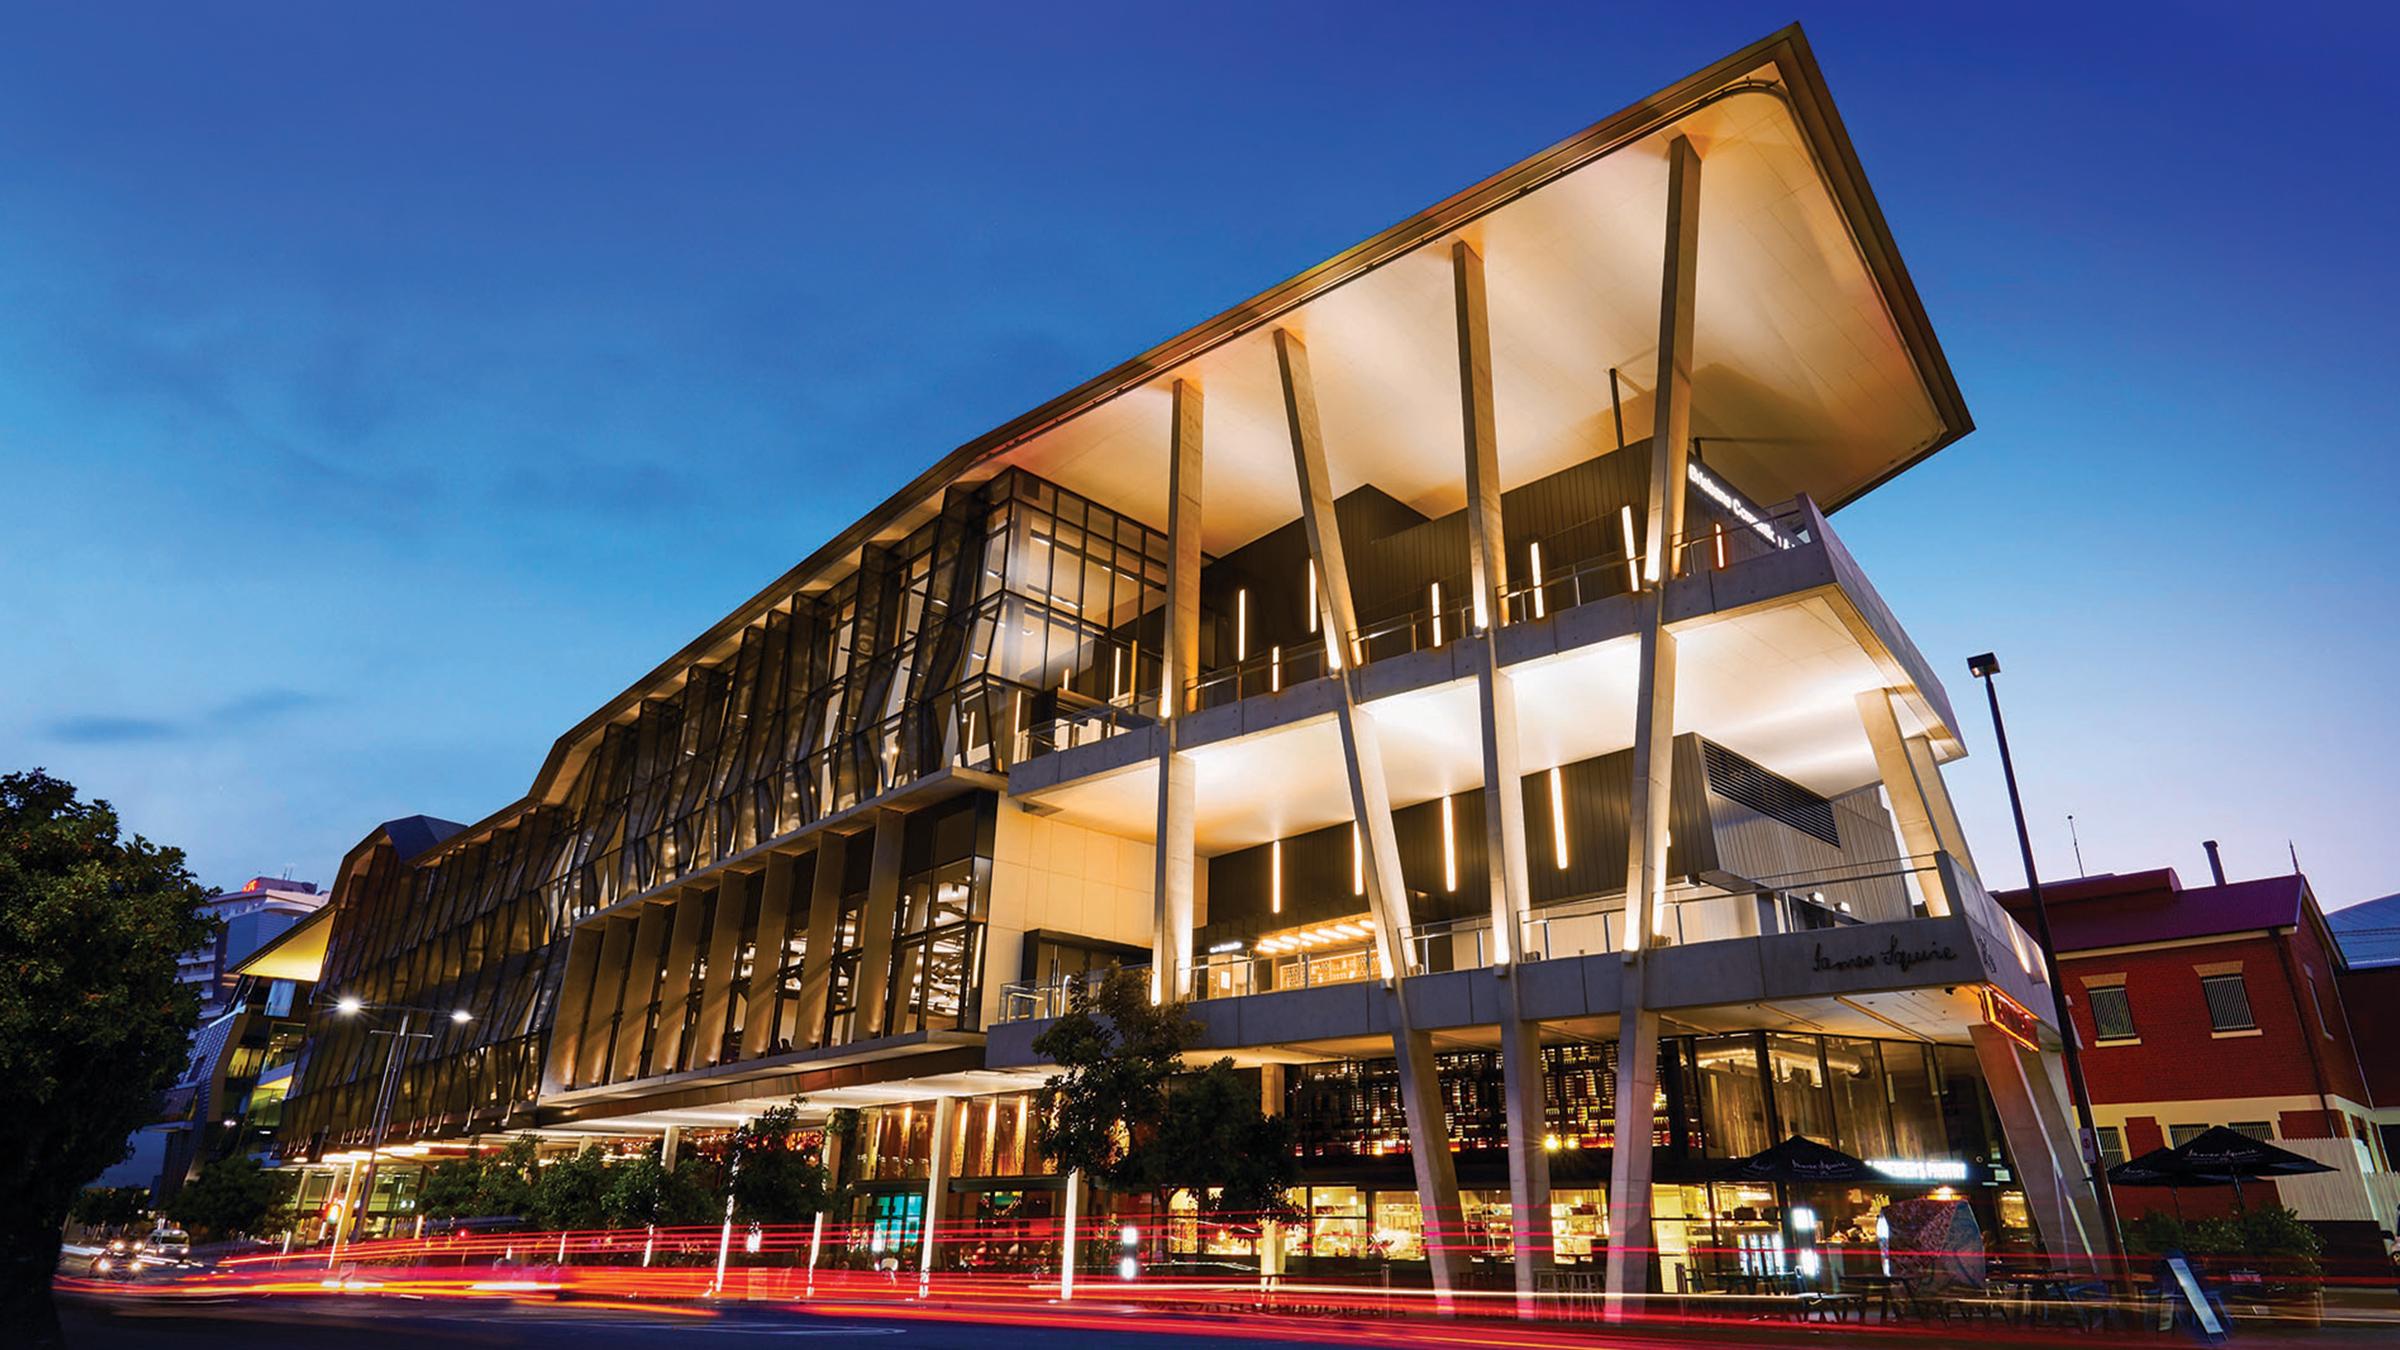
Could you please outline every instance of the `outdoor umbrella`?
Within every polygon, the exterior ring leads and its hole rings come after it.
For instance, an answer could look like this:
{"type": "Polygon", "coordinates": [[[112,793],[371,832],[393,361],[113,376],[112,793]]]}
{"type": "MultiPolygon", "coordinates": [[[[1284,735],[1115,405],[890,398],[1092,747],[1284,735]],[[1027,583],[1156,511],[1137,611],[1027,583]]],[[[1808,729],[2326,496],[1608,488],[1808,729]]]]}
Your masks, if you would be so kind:
{"type": "Polygon", "coordinates": [[[2162,1146],[2107,1169],[2108,1180],[2115,1185],[2152,1186],[2162,1185],[2169,1188],[2178,1221],[2183,1218],[2180,1206],[2180,1186],[2190,1179],[2185,1173],[2177,1170],[2173,1151],[2162,1146]]]}
{"type": "Polygon", "coordinates": [[[1797,1134],[1756,1154],[1729,1164],[1725,1176],[1732,1180],[1786,1183],[1840,1182],[1873,1180],[1879,1175],[1862,1160],[1797,1134]]]}
{"type": "Polygon", "coordinates": [[[2155,1150],[2110,1169],[2111,1180],[2129,1184],[2206,1185],[2233,1185],[2240,1204],[2243,1179],[2305,1175],[2334,1171],[2330,1166],[2218,1125],[2182,1144],[2165,1150],[2155,1150]]]}

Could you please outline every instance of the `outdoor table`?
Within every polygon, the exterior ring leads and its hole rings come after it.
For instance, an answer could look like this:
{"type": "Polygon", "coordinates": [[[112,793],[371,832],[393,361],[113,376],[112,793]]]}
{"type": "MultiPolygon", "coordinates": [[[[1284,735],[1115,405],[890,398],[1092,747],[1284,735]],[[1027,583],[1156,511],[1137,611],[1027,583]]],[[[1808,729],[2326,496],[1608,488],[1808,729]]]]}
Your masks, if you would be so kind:
{"type": "Polygon", "coordinates": [[[1845,1283],[1859,1289],[1862,1297],[1874,1303],[1878,1310],[1879,1319],[1887,1323],[1896,1320],[1896,1314],[1904,1305],[1905,1277],[1880,1274],[1860,1274],[1845,1277],[1845,1283]]]}

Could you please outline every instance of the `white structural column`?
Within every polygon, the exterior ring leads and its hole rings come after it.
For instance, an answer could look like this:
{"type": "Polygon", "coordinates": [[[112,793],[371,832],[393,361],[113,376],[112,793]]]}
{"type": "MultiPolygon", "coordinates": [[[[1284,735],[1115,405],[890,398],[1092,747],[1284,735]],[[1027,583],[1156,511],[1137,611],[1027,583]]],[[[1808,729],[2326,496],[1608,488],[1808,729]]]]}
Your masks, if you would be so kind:
{"type": "Polygon", "coordinates": [[[1408,895],[1399,857],[1379,742],[1372,718],[1358,708],[1347,671],[1354,665],[1355,606],[1338,527],[1306,348],[1296,336],[1280,328],[1274,334],[1298,479],[1304,529],[1317,569],[1329,663],[1341,666],[1337,714],[1354,817],[1364,842],[1361,866],[1382,973],[1389,983],[1395,1057],[1420,1204],[1422,1232],[1436,1295],[1447,1301],[1463,1277],[1465,1256],[1457,1185],[1430,1036],[1412,1029],[1404,987],[1412,956],[1404,938],[1411,924],[1408,895]]]}
{"type": "MultiPolygon", "coordinates": [[[[1279,328],[1274,335],[1300,492],[1302,522],[1320,588],[1329,665],[1347,672],[1356,662],[1352,642],[1357,630],[1354,599],[1338,525],[1307,351],[1298,336],[1279,328]]],[[[1337,721],[1343,741],[1352,808],[1364,841],[1361,864],[1381,968],[1387,979],[1405,974],[1409,964],[1404,935],[1413,922],[1400,863],[1378,737],[1371,717],[1359,709],[1346,672],[1339,684],[1337,721]]]]}
{"type": "MultiPolygon", "coordinates": [[[[1903,736],[1889,690],[1880,688],[1856,694],[1856,706],[1890,803],[1895,829],[1904,853],[1918,868],[1931,868],[1933,854],[1947,851],[1972,871],[1954,813],[1925,738],[1903,736]]],[[[1928,914],[1939,917],[1951,912],[1948,893],[1929,872],[1913,872],[1910,877],[1928,914]]]]}
{"type": "Polygon", "coordinates": [[[2021,1182],[2043,1245],[2075,1262],[2098,1267],[2100,1218],[2078,1149],[2075,1129],[2068,1116],[2059,1055],[2030,1053],[1994,1026],[1979,1023],[1970,1029],[1972,1041],[2006,1139],[2013,1169],[2021,1182]]]}
{"type": "Polygon", "coordinates": [[[1484,657],[1477,674],[1481,721],[1489,891],[1493,924],[1490,963],[1505,968],[1512,960],[1529,900],[1526,872],[1527,856],[1513,683],[1498,664],[1497,631],[1506,621],[1507,563],[1491,374],[1490,340],[1481,257],[1461,240],[1453,245],[1472,594],[1476,623],[1483,637],[1484,657]]]}
{"type": "Polygon", "coordinates": [[[951,1143],[955,1128],[957,1098],[944,1096],[936,1099],[928,1153],[928,1170],[920,1248],[920,1291],[929,1283],[952,1166],[951,1143]]]}
{"type": "Polygon", "coordinates": [[[1153,1001],[1188,998],[1192,992],[1196,827],[1196,768],[1175,746],[1176,732],[1198,670],[1199,608],[1201,581],[1202,401],[1200,389],[1179,379],[1172,385],[1169,454],[1169,567],[1158,735],[1159,747],[1155,871],[1155,929],[1151,988],[1153,1001]]]}
{"type": "Polygon", "coordinates": [[[1687,137],[1677,136],[1667,148],[1668,175],[1654,423],[1649,486],[1635,732],[1631,783],[1625,919],[1627,960],[1622,986],[1613,1138],[1607,1283],[1612,1317],[1623,1312],[1622,1295],[1647,1293],[1651,1265],[1652,1145],[1659,1018],[1647,1004],[1645,951],[1656,939],[1668,863],[1668,809],[1675,729],[1676,644],[1665,626],[1663,594],[1674,569],[1668,553],[1682,532],[1688,457],[1701,160],[1687,137]]]}
{"type": "MultiPolygon", "coordinates": [[[[1452,248],[1459,356],[1472,600],[1483,651],[1478,669],[1488,890],[1492,914],[1490,963],[1505,974],[1510,968],[1530,904],[1521,771],[1513,682],[1498,661],[1497,629],[1507,622],[1508,571],[1491,370],[1490,338],[1482,259],[1463,239],[1452,248]]],[[[1538,1024],[1522,1018],[1513,980],[1505,993],[1501,1034],[1516,1288],[1522,1312],[1532,1313],[1538,1273],[1552,1261],[1548,1156],[1543,1146],[1548,1112],[1538,1024]]]]}

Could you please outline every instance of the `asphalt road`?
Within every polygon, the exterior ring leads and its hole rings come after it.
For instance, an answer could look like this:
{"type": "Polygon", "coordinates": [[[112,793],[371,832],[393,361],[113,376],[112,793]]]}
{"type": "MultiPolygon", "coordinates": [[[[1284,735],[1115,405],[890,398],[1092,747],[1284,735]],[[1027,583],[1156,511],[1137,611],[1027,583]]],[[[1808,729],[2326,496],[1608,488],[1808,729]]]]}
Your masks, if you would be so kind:
{"type": "Polygon", "coordinates": [[[847,1319],[743,1308],[701,1318],[662,1307],[579,1310],[571,1305],[513,1305],[375,1298],[236,1299],[219,1304],[173,1304],[61,1297],[60,1308],[69,1346],[77,1350],[257,1350],[266,1345],[291,1350],[392,1350],[427,1346],[556,1348],[560,1350],[630,1350],[634,1347],[720,1347],[724,1350],[776,1347],[853,1346],[877,1350],[1144,1350],[1207,1343],[1205,1328],[1193,1328],[1202,1337],[1050,1325],[1024,1327],[964,1322],[847,1319]]]}

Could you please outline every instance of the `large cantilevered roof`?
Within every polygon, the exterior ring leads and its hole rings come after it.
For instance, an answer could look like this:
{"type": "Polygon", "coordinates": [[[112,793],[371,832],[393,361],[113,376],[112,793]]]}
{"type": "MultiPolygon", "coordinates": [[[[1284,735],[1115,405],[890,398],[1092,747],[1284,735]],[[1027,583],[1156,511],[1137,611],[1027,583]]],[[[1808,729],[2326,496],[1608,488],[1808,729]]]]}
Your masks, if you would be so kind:
{"type": "Polygon", "coordinates": [[[1834,510],[1971,430],[1973,424],[1798,26],[1763,39],[951,451],[879,506],[559,739],[526,799],[485,821],[487,827],[563,789],[570,768],[600,729],[680,684],[692,666],[722,657],[764,614],[844,576],[865,544],[898,537],[938,510],[944,490],[1017,464],[1135,516],[1164,525],[1168,389],[1185,379],[1205,394],[1207,459],[1204,548],[1222,552],[1294,517],[1298,508],[1270,334],[1286,327],[1309,343],[1335,491],[1369,483],[1431,515],[1464,504],[1451,245],[1463,240],[1485,258],[1503,486],[1530,481],[1617,446],[1649,435],[1665,214],[1665,147],[1687,136],[1703,159],[1692,422],[1711,466],[1763,501],[1805,493],[1834,510]]]}

